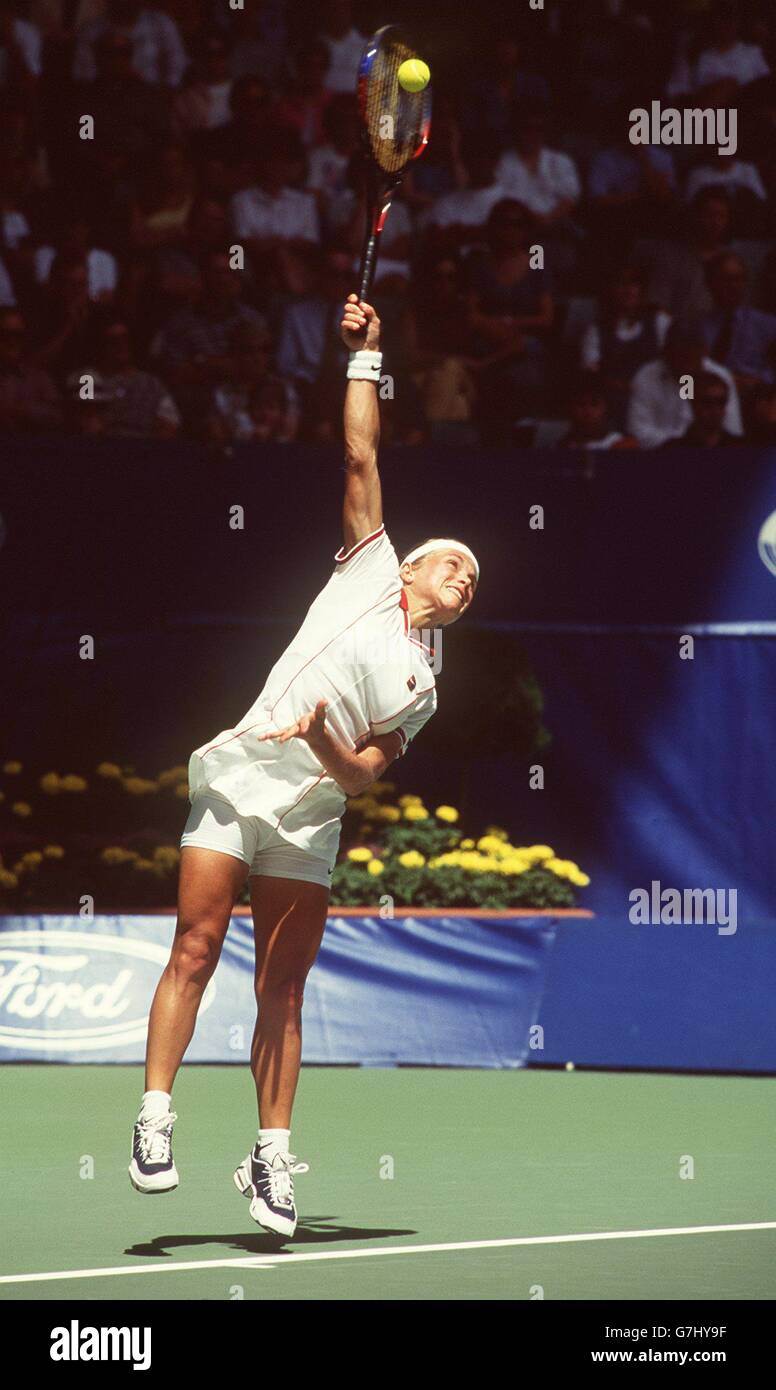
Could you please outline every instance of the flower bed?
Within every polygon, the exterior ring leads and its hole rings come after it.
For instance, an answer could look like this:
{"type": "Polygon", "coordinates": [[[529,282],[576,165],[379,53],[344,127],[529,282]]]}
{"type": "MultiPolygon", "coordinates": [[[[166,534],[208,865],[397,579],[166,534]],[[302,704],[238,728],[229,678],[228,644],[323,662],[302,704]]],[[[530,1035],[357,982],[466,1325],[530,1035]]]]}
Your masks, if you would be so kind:
{"type": "MultiPolygon", "coordinates": [[[[77,910],[84,895],[92,897],[97,912],[175,905],[180,854],[178,846],[188,795],[185,766],[167,769],[154,778],[138,777],[135,768],[104,762],[90,776],[26,769],[18,762],[5,763],[0,786],[0,911],[77,910]]],[[[445,804],[428,811],[419,795],[405,794],[392,801],[395,785],[376,781],[363,796],[348,801],[331,891],[331,906],[369,907],[389,897],[393,906],[423,908],[537,909],[572,908],[577,902],[574,889],[590,882],[573,860],[561,859],[549,845],[514,846],[504,828],[490,825],[477,838],[463,833],[457,808],[445,804]]]]}

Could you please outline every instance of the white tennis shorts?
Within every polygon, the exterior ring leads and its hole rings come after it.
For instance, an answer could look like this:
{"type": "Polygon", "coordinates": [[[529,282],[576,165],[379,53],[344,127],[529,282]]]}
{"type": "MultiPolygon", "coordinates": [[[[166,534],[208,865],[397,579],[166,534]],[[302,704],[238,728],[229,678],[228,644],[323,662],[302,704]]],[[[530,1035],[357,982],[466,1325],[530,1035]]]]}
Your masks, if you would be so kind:
{"type": "Polygon", "coordinates": [[[181,839],[181,847],[192,846],[223,852],[241,860],[249,866],[249,875],[263,875],[302,880],[330,887],[333,866],[325,859],[284,840],[268,822],[257,816],[241,816],[224,796],[209,790],[204,790],[195,795],[181,839]]]}

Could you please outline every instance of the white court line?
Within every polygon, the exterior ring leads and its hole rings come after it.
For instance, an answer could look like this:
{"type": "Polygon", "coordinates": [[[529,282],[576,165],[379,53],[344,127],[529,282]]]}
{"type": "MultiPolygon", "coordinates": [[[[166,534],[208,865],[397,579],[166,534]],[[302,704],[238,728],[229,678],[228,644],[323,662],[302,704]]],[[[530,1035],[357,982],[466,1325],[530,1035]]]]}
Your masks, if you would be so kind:
{"type": "Polygon", "coordinates": [[[776,1229],[775,1222],[764,1222],[623,1231],[553,1235],[464,1242],[367,1248],[341,1251],[318,1251],[295,1254],[262,1255],[222,1259],[112,1267],[0,1276],[0,1284],[162,1273],[219,1268],[271,1269],[275,1267],[292,1267],[300,1262],[396,1255],[422,1254],[455,1251],[668,1236],[776,1229]]]}

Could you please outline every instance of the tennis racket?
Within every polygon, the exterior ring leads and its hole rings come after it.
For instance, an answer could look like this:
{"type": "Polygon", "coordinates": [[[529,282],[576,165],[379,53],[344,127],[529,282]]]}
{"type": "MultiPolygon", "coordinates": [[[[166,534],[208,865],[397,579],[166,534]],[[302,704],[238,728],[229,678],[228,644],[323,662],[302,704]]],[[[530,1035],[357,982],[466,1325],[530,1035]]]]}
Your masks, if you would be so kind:
{"type": "Polygon", "coordinates": [[[398,70],[406,60],[420,57],[397,25],[381,27],[367,43],[360,65],[357,86],[358,101],[363,130],[367,194],[367,227],[361,267],[360,300],[367,299],[374,280],[381,236],[395,192],[409,166],[426,148],[430,134],[432,102],[430,82],[423,91],[414,93],[403,90],[398,80],[398,70]]]}

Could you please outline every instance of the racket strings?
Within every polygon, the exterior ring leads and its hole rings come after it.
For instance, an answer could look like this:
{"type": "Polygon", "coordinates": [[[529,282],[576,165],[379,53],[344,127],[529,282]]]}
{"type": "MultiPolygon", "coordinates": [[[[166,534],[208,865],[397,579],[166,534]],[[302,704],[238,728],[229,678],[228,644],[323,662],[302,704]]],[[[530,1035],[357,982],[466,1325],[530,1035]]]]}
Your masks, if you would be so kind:
{"type": "Polygon", "coordinates": [[[406,92],[398,82],[398,70],[405,61],[417,56],[409,46],[399,41],[382,44],[377,53],[365,84],[364,115],[370,143],[375,160],[386,174],[399,173],[414,156],[422,139],[426,108],[426,94],[406,92]]]}

